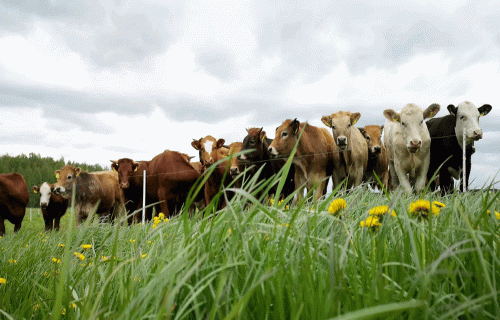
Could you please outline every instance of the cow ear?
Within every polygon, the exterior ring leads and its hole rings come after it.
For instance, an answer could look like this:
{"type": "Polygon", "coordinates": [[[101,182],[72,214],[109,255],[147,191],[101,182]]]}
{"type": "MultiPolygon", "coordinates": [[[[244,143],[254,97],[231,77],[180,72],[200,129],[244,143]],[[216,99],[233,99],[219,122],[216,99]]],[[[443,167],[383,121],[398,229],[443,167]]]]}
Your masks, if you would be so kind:
{"type": "Polygon", "coordinates": [[[457,107],[456,107],[452,104],[451,104],[447,106],[447,110],[448,110],[450,114],[456,117],[457,113],[457,107]]]}
{"type": "Polygon", "coordinates": [[[354,125],[359,119],[361,115],[359,112],[358,112],[351,114],[350,119],[351,125],[354,125]]]}
{"type": "Polygon", "coordinates": [[[265,141],[264,140],[266,137],[266,132],[265,131],[261,131],[260,133],[260,137],[261,141],[265,141]]]}
{"type": "Polygon", "coordinates": [[[141,163],[135,162],[133,162],[132,167],[134,172],[137,171],[140,164],[141,163]]]}
{"type": "Polygon", "coordinates": [[[297,133],[299,129],[300,122],[295,118],[291,123],[292,131],[293,134],[297,134],[297,133]]]}
{"type": "Polygon", "coordinates": [[[201,141],[199,140],[194,140],[191,142],[191,146],[192,145],[194,149],[199,150],[201,149],[201,141]]]}
{"type": "Polygon", "coordinates": [[[326,126],[331,128],[332,126],[332,120],[331,116],[323,116],[321,119],[321,120],[326,126]]]}
{"type": "Polygon", "coordinates": [[[57,180],[58,179],[60,178],[60,170],[56,170],[54,173],[57,180]]]}
{"type": "Polygon", "coordinates": [[[81,174],[81,169],[82,168],[79,167],[75,168],[76,176],[79,176],[80,172],[81,174]]]}
{"type": "Polygon", "coordinates": [[[113,171],[117,171],[118,170],[118,166],[117,161],[111,160],[110,161],[112,162],[111,167],[113,171]]]}
{"type": "Polygon", "coordinates": [[[381,128],[381,132],[383,132],[384,126],[385,125],[381,125],[380,128],[381,128]]]}
{"type": "Polygon", "coordinates": [[[390,121],[399,122],[401,121],[400,114],[396,112],[392,109],[385,109],[383,113],[386,118],[390,121]]]}
{"type": "Polygon", "coordinates": [[[34,193],[39,193],[39,189],[40,190],[39,186],[34,186],[33,185],[32,190],[34,193]]]}
{"type": "Polygon", "coordinates": [[[221,138],[222,139],[218,139],[216,143],[216,148],[222,148],[224,146],[225,140],[221,138]]]}
{"type": "Polygon", "coordinates": [[[484,116],[488,114],[492,109],[492,106],[488,104],[483,104],[485,105],[481,106],[478,110],[480,114],[480,116],[484,116]]]}
{"type": "Polygon", "coordinates": [[[358,129],[364,137],[365,132],[364,127],[360,127],[362,128],[358,127],[358,129]]]}
{"type": "Polygon", "coordinates": [[[435,103],[433,104],[431,104],[428,108],[424,110],[423,115],[424,119],[432,118],[433,117],[438,113],[440,109],[440,105],[435,103]]]}

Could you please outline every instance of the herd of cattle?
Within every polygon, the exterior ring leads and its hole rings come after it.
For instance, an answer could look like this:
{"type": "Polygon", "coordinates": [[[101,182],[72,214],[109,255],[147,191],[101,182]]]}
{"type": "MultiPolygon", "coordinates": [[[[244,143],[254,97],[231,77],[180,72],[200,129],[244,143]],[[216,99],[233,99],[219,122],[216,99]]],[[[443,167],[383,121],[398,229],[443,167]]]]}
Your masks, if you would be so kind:
{"type": "MultiPolygon", "coordinates": [[[[33,192],[40,194],[40,202],[46,230],[59,229],[60,220],[70,203],[74,186],[74,209],[78,225],[94,211],[102,219],[112,219],[127,212],[137,214],[129,217],[129,223],[139,220],[139,210],[143,205],[143,171],[146,170],[145,204],[154,204],[157,213],[162,212],[168,217],[177,213],[184,204],[190,190],[194,187],[204,189],[192,203],[193,208],[203,209],[225,188],[232,183],[236,187],[241,186],[243,177],[251,177],[260,169],[259,179],[267,179],[279,172],[296,146],[291,168],[285,179],[283,194],[287,197],[297,189],[305,187],[309,191],[313,191],[316,200],[325,194],[330,176],[334,188],[342,184],[349,190],[365,183],[379,188],[375,175],[379,178],[385,188],[392,190],[400,186],[408,193],[422,190],[427,182],[431,180],[431,189],[436,190],[439,186],[442,194],[454,191],[454,179],[458,179],[463,167],[462,162],[463,147],[466,147],[466,185],[469,179],[474,142],[482,138],[482,131],[479,126],[479,118],[489,113],[492,108],[488,103],[478,108],[468,101],[456,105],[448,105],[449,115],[433,119],[441,107],[434,103],[424,110],[414,104],[406,104],[399,113],[389,108],[383,112],[386,122],[384,126],[371,125],[360,128],[355,126],[361,114],[341,111],[322,117],[321,122],[327,126],[320,128],[296,120],[285,120],[276,130],[275,139],[269,139],[261,128],[247,129],[247,135],[242,142],[235,142],[226,147],[224,139],[216,139],[210,135],[190,143],[199,153],[200,162],[191,162],[189,156],[179,152],[166,150],[149,161],[136,161],[126,158],[111,162],[112,171],[87,173],[68,165],[55,172],[57,182],[50,184],[46,182],[32,188],[33,192]],[[212,172],[203,184],[201,178],[208,172],[212,172]],[[462,145],[464,131],[466,136],[466,146],[462,145]],[[383,144],[380,138],[385,130],[383,144]]],[[[14,232],[20,229],[29,197],[29,192],[25,180],[19,173],[0,174],[0,236],[5,233],[4,218],[14,224],[14,232]]],[[[219,197],[219,209],[225,205],[226,197],[219,197]]],[[[147,218],[152,219],[152,206],[148,206],[147,218]]],[[[303,192],[297,192],[297,199],[303,198],[303,192]]]]}

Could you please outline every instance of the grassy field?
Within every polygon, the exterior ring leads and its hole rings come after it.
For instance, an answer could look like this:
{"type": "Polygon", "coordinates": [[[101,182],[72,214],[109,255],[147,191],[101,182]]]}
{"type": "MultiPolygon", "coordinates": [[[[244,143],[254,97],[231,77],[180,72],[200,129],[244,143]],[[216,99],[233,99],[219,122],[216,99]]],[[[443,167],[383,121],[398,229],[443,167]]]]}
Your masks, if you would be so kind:
{"type": "Polygon", "coordinates": [[[422,198],[446,204],[437,215],[429,214],[427,219],[415,217],[410,211],[410,205],[419,198],[396,193],[389,196],[358,190],[343,197],[347,206],[334,214],[328,211],[331,201],[340,197],[332,195],[318,203],[302,202],[288,209],[283,204],[263,205],[244,191],[214,218],[208,213],[190,218],[185,213],[170,220],[131,226],[89,223],[75,228],[73,214],[66,214],[59,232],[44,232],[41,214],[34,214],[31,222],[27,216],[19,233],[12,235],[12,226],[8,223],[7,233],[0,241],[0,275],[5,281],[0,287],[0,318],[13,319],[77,318],[82,319],[333,319],[500,319],[500,267],[500,222],[492,212],[500,211],[497,193],[483,192],[451,195],[443,198],[429,192],[422,198]],[[396,213],[379,216],[380,226],[365,227],[370,209],[386,204],[396,213]]]}

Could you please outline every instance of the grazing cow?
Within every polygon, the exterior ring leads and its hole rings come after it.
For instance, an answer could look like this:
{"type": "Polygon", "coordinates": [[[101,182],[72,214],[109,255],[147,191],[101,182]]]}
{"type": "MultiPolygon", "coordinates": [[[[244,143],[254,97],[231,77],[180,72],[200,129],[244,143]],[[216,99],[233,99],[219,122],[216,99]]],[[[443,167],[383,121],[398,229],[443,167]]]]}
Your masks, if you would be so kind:
{"type": "MultiPolygon", "coordinates": [[[[470,102],[466,101],[461,103],[456,107],[451,104],[447,107],[450,114],[443,117],[432,119],[426,122],[431,138],[431,157],[429,170],[427,176],[430,182],[432,177],[441,165],[443,165],[439,171],[439,183],[435,181],[431,182],[431,189],[435,190],[439,184],[442,195],[452,191],[454,188],[454,183],[453,178],[459,179],[459,175],[463,168],[463,133],[465,128],[466,134],[466,184],[468,186],[471,167],[471,156],[474,151],[474,142],[482,138],[483,133],[479,126],[479,117],[487,115],[492,109],[491,105],[487,104],[483,105],[479,109],[470,102]]],[[[460,190],[463,191],[463,184],[460,182],[460,190]]]]}
{"type": "Polygon", "coordinates": [[[118,173],[111,171],[106,171],[89,173],[81,171],[81,168],[70,165],[66,165],[61,169],[55,171],[57,182],[54,186],[54,192],[62,195],[70,199],[73,191],[73,184],[75,184],[76,191],[74,207],[77,225],[81,224],[94,210],[101,220],[114,220],[114,218],[119,216],[124,212],[123,195],[119,186],[118,173]]]}
{"type": "Polygon", "coordinates": [[[69,204],[69,199],[62,196],[53,192],[54,188],[54,184],[49,184],[45,182],[40,186],[33,186],[31,190],[35,193],[40,194],[40,206],[45,224],[45,231],[50,231],[54,229],[57,231],[60,229],[60,220],[64,214],[65,214],[69,204]]]}
{"type": "MultiPolygon", "coordinates": [[[[268,179],[279,172],[286,163],[286,159],[274,159],[268,148],[274,140],[267,138],[265,131],[261,130],[264,128],[251,128],[247,130],[247,135],[243,141],[242,151],[252,150],[251,152],[243,154],[238,157],[240,161],[247,169],[247,173],[251,175],[258,171],[263,166],[260,178],[263,179],[268,179]]],[[[295,189],[295,183],[294,179],[295,173],[295,166],[292,164],[288,173],[282,192],[283,196],[286,197],[293,193],[295,189]]],[[[270,193],[276,193],[277,186],[270,190],[270,193]]]]}
{"type": "Polygon", "coordinates": [[[22,223],[29,200],[29,191],[26,183],[22,175],[17,173],[11,173],[9,174],[0,174],[0,236],[5,235],[5,227],[4,220],[7,220],[14,224],[14,232],[17,232],[21,227],[22,223]]]}
{"type": "Polygon", "coordinates": [[[336,162],[336,167],[345,168],[345,170],[336,170],[332,173],[332,177],[334,184],[334,188],[337,186],[347,177],[347,188],[357,187],[362,183],[364,174],[366,171],[368,159],[368,147],[365,139],[359,130],[354,125],[360,118],[360,113],[355,113],[340,111],[329,116],[323,116],[321,120],[326,126],[331,128],[335,146],[334,150],[340,153],[333,158],[340,162],[336,162]]]}
{"type": "Polygon", "coordinates": [[[176,214],[180,208],[185,202],[187,196],[192,187],[196,187],[196,182],[201,174],[190,164],[188,156],[176,151],[165,150],[164,152],[154,157],[149,163],[147,174],[146,191],[148,196],[155,202],[160,202],[160,210],[166,217],[170,217],[176,214]]]}
{"type": "MultiPolygon", "coordinates": [[[[208,167],[228,156],[229,152],[228,148],[224,147],[225,139],[219,139],[217,140],[213,137],[209,135],[198,140],[193,140],[191,144],[193,148],[199,151],[200,160],[204,168],[204,173],[207,172],[208,167]]],[[[224,178],[228,165],[227,161],[222,161],[212,172],[210,176],[206,181],[204,190],[205,196],[205,201],[207,206],[218,193],[221,187],[227,186],[231,181],[229,175],[224,178]]],[[[219,209],[225,206],[225,199],[222,197],[219,201],[218,209],[219,209]]]]}
{"type": "MultiPolygon", "coordinates": [[[[303,188],[304,184],[308,191],[315,189],[315,200],[319,199],[326,191],[327,181],[333,170],[333,147],[334,143],[333,138],[326,128],[319,128],[305,123],[301,123],[296,119],[287,119],[277,128],[275,137],[268,149],[273,156],[278,157],[288,157],[297,143],[297,148],[293,160],[295,167],[295,189],[303,188]],[[297,139],[302,132],[301,140],[297,139]]],[[[301,191],[297,195],[297,201],[300,201],[303,195],[301,191]]]]}
{"type": "MultiPolygon", "coordinates": [[[[125,207],[128,214],[135,212],[134,216],[128,218],[129,225],[133,222],[140,222],[142,219],[142,212],[137,210],[142,209],[143,199],[143,180],[144,170],[148,171],[149,161],[140,161],[136,162],[128,158],[123,158],[116,161],[112,160],[111,168],[118,173],[119,185],[123,192],[125,207]]],[[[152,217],[152,207],[146,207],[146,219],[149,221],[152,217]]],[[[154,203],[151,198],[146,197],[146,204],[154,203]]]]}
{"type": "Polygon", "coordinates": [[[359,129],[363,135],[367,142],[368,150],[368,162],[367,169],[364,176],[363,181],[369,183],[374,189],[376,188],[381,189],[375,178],[375,174],[377,176],[387,191],[389,175],[386,149],[382,142],[381,136],[383,131],[383,126],[373,125],[369,125],[359,129]]]}
{"type": "Polygon", "coordinates": [[[412,193],[412,185],[417,192],[421,190],[425,187],[426,179],[430,161],[430,136],[427,127],[424,123],[424,119],[432,118],[439,111],[440,107],[438,104],[432,104],[424,111],[416,105],[410,103],[403,107],[403,109],[398,113],[391,109],[387,109],[383,113],[387,119],[384,127],[386,131],[384,137],[384,142],[387,152],[391,180],[391,185],[394,189],[400,184],[407,193],[412,193]]]}

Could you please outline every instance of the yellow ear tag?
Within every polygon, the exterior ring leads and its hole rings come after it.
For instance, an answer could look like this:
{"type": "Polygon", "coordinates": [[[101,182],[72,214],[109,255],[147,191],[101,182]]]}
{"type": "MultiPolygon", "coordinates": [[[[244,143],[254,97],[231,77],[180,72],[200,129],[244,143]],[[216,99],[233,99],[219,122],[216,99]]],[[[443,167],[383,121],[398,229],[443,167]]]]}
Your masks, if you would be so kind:
{"type": "Polygon", "coordinates": [[[60,178],[60,174],[58,173],[55,175],[56,179],[59,179],[60,178]]]}
{"type": "Polygon", "coordinates": [[[32,191],[36,194],[37,194],[37,191],[35,190],[32,191]]]}
{"type": "Polygon", "coordinates": [[[134,172],[138,170],[138,168],[137,166],[134,170],[134,172]]]}
{"type": "Polygon", "coordinates": [[[397,122],[397,119],[395,118],[392,120],[395,122],[397,122]]]}
{"type": "Polygon", "coordinates": [[[353,125],[356,124],[357,120],[353,120],[355,121],[351,124],[353,125]]]}
{"type": "Polygon", "coordinates": [[[112,171],[116,172],[114,171],[116,171],[115,167],[112,166],[112,171]]]}
{"type": "Polygon", "coordinates": [[[481,112],[480,116],[484,116],[486,114],[482,113],[481,112]]]}
{"type": "Polygon", "coordinates": [[[264,134],[261,140],[262,141],[264,141],[265,137],[266,139],[266,134],[265,136],[264,134]]]}

